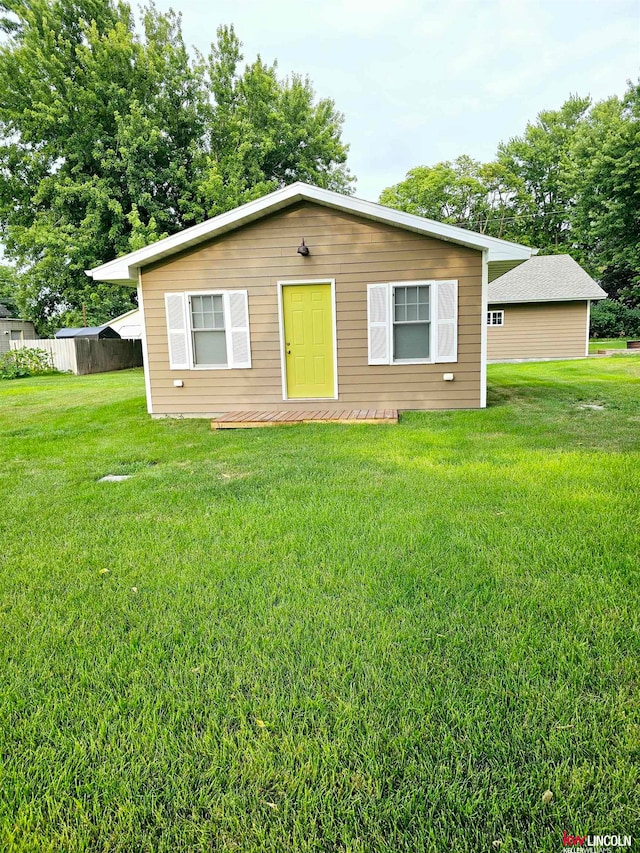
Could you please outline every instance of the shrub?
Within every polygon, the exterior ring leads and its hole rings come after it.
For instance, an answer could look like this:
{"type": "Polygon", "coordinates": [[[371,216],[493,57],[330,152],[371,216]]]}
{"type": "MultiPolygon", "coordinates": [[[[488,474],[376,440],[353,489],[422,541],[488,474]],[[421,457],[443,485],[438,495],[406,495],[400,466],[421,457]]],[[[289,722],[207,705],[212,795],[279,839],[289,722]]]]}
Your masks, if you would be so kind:
{"type": "Polygon", "coordinates": [[[42,374],[57,373],[53,366],[51,356],[45,350],[34,348],[21,348],[4,353],[0,355],[0,379],[11,379],[22,378],[42,374]]]}
{"type": "Polygon", "coordinates": [[[605,299],[591,304],[590,337],[597,338],[640,337],[640,308],[631,308],[621,303],[611,299],[605,299]]]}

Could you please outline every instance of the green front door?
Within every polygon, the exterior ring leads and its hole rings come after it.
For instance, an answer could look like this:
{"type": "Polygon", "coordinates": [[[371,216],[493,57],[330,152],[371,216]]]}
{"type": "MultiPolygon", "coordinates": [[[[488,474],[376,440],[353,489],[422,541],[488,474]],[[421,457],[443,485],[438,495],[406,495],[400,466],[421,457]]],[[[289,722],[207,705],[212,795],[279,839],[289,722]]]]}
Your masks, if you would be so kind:
{"type": "Polygon", "coordinates": [[[291,399],[300,398],[333,398],[335,394],[333,323],[331,283],[287,285],[282,287],[287,398],[291,399]]]}

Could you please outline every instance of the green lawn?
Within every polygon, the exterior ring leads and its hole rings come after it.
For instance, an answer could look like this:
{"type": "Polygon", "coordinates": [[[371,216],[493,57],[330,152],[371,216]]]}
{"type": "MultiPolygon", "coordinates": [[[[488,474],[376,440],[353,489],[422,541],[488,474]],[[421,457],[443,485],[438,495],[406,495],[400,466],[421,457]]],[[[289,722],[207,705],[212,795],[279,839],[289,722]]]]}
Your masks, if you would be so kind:
{"type": "Polygon", "coordinates": [[[205,421],[152,421],[146,414],[139,371],[84,377],[60,376],[0,383],[0,850],[5,851],[318,851],[351,853],[387,851],[560,851],[563,832],[639,834],[640,359],[622,357],[603,360],[491,366],[488,411],[406,414],[398,426],[306,426],[213,433],[205,421]],[[126,483],[98,483],[106,473],[131,473],[126,483]]]}
{"type": "Polygon", "coordinates": [[[627,338],[617,338],[615,339],[591,339],[589,342],[589,353],[596,353],[602,349],[626,349],[627,343],[627,338]]]}

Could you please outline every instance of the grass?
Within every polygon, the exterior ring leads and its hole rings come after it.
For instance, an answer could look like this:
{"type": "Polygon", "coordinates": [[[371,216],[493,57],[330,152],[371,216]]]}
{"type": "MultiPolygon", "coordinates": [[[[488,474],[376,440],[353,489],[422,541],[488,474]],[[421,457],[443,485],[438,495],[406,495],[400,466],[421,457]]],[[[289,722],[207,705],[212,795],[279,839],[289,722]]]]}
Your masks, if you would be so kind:
{"type": "Polygon", "coordinates": [[[590,339],[589,344],[589,353],[596,353],[601,349],[626,349],[627,342],[627,338],[616,338],[614,339],[590,339]]]}
{"type": "Polygon", "coordinates": [[[59,376],[0,383],[0,848],[4,851],[482,851],[558,851],[564,833],[638,833],[639,748],[640,360],[621,357],[609,360],[490,366],[490,408],[484,411],[405,414],[397,427],[322,425],[213,433],[205,421],[152,421],[146,413],[139,371],[84,377],[59,376]],[[131,473],[124,483],[98,483],[106,473],[131,473]]]}

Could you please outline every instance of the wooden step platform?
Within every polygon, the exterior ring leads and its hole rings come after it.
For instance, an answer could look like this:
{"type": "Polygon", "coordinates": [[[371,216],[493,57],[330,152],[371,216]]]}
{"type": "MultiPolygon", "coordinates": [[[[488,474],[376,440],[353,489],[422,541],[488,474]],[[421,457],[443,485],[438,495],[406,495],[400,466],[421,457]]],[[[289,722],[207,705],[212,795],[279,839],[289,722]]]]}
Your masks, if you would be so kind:
{"type": "Polygon", "coordinates": [[[398,422],[398,411],[394,409],[369,410],[313,411],[300,410],[290,411],[235,411],[223,414],[212,420],[211,429],[235,429],[280,426],[299,424],[318,423],[377,424],[389,424],[398,422]]]}

